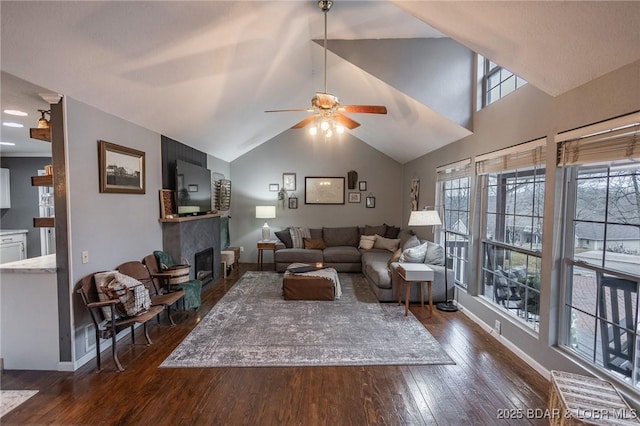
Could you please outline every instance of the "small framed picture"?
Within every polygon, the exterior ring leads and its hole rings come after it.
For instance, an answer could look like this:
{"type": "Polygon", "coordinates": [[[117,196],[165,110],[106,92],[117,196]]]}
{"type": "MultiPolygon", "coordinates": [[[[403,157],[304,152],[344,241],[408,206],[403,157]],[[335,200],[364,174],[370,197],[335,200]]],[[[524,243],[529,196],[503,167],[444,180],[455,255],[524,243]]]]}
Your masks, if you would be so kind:
{"type": "Polygon", "coordinates": [[[361,201],[361,194],[358,192],[349,192],[349,194],[348,199],[349,203],[360,203],[361,201]]]}
{"type": "Polygon", "coordinates": [[[295,191],[296,189],[296,174],[294,173],[283,173],[283,189],[287,191],[295,191]]]}
{"type": "Polygon", "coordinates": [[[198,185],[196,184],[189,184],[188,187],[188,192],[198,192],[198,185]]]}
{"type": "Polygon", "coordinates": [[[359,184],[359,190],[362,191],[366,191],[367,189],[367,182],[365,181],[360,181],[359,184]]]}
{"type": "Polygon", "coordinates": [[[370,195],[366,197],[366,208],[375,208],[375,197],[370,195]]]}
{"type": "Polygon", "coordinates": [[[269,184],[269,191],[272,192],[278,192],[279,190],[279,184],[275,183],[271,183],[273,184],[269,184]]]}
{"type": "Polygon", "coordinates": [[[298,200],[296,196],[294,195],[288,198],[288,205],[289,209],[297,209],[298,207],[298,200]]]}

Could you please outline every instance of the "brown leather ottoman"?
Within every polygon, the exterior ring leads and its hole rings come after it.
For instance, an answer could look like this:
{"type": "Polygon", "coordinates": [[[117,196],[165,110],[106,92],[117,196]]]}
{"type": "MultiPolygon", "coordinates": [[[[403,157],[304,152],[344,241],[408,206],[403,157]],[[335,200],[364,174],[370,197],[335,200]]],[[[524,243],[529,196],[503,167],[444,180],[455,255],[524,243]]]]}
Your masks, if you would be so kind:
{"type": "Polygon", "coordinates": [[[324,300],[331,301],[335,300],[335,286],[333,282],[326,278],[314,276],[308,276],[286,272],[285,271],[283,281],[283,292],[285,300],[324,300]]]}

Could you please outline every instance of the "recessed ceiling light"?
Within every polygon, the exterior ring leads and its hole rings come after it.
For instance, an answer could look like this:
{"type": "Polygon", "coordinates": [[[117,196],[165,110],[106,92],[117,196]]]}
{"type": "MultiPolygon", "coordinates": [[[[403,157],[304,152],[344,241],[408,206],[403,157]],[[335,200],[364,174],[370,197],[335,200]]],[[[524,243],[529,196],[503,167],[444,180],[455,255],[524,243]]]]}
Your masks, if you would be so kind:
{"type": "Polygon", "coordinates": [[[29,115],[25,112],[20,110],[9,109],[5,109],[4,112],[5,113],[10,115],[19,116],[27,116],[29,115]]]}
{"type": "Polygon", "coordinates": [[[7,142],[0,142],[0,145],[13,146],[15,146],[15,143],[7,142]]]}
{"type": "Polygon", "coordinates": [[[8,127],[21,128],[25,126],[19,123],[11,122],[3,122],[2,124],[8,127]]]}

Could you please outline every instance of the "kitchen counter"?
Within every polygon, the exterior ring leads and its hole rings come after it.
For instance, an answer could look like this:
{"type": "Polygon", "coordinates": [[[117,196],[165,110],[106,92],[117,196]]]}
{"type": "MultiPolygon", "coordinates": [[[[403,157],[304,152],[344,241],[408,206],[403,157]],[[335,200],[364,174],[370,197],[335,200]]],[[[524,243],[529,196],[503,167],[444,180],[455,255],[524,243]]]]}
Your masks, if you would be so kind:
{"type": "Polygon", "coordinates": [[[0,273],[3,274],[11,272],[16,273],[55,273],[57,269],[56,266],[56,255],[54,254],[31,258],[0,264],[0,273]]]}

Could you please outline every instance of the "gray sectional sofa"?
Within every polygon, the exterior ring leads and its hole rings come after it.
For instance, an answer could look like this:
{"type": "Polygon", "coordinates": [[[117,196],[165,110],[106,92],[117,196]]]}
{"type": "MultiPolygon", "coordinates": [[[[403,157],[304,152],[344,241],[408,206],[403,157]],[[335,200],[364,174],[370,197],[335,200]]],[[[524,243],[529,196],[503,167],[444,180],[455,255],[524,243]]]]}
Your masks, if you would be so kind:
{"type": "MultiPolygon", "coordinates": [[[[362,272],[380,302],[397,302],[401,278],[397,274],[398,258],[402,252],[420,245],[428,247],[424,262],[434,270],[434,279],[432,283],[433,302],[445,301],[453,297],[454,273],[450,268],[447,275],[448,279],[449,295],[445,295],[445,282],[444,249],[437,244],[419,240],[411,230],[403,230],[385,225],[380,226],[348,227],[309,229],[309,237],[305,242],[309,248],[294,248],[289,228],[275,233],[280,242],[274,256],[277,272],[284,272],[290,263],[305,263],[314,265],[320,263],[327,267],[335,268],[339,272],[362,272]],[[361,235],[382,235],[385,243],[397,240],[397,249],[392,251],[387,248],[360,248],[360,239],[361,235]]],[[[419,286],[411,285],[410,300],[417,303],[420,299],[419,286]]]]}

